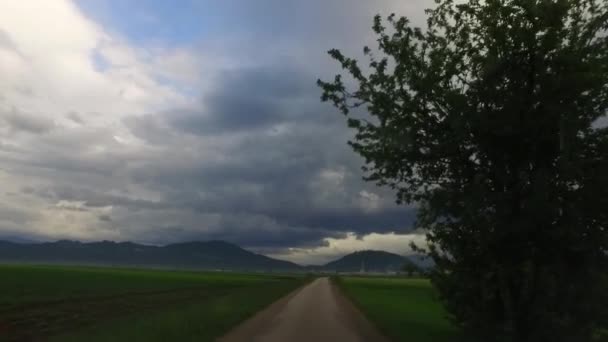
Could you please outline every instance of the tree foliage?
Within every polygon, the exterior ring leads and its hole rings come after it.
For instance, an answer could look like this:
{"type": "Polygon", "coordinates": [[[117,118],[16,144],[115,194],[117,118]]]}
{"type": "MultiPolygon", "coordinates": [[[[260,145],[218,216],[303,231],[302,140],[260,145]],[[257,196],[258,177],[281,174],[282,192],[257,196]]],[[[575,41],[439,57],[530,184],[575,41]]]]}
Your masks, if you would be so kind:
{"type": "Polygon", "coordinates": [[[427,28],[412,27],[407,18],[390,15],[385,21],[377,15],[372,28],[377,35],[378,49],[363,48],[370,62],[364,67],[338,50],[328,52],[340,64],[350,79],[337,75],[332,82],[318,81],[323,90],[322,100],[331,102],[345,114],[356,135],[349,145],[366,160],[366,179],[396,190],[398,203],[419,203],[417,226],[427,230],[428,252],[437,266],[432,278],[455,321],[484,341],[588,341],[605,320],[608,235],[608,130],[597,123],[608,111],[608,2],[601,0],[470,0],[466,2],[439,0],[435,8],[427,11],[427,28]],[[366,109],[367,115],[355,115],[358,107],[366,109]]]}
{"type": "Polygon", "coordinates": [[[419,274],[421,271],[421,269],[414,264],[410,262],[406,263],[402,266],[402,271],[406,273],[408,275],[407,276],[411,277],[416,274],[419,274]]]}

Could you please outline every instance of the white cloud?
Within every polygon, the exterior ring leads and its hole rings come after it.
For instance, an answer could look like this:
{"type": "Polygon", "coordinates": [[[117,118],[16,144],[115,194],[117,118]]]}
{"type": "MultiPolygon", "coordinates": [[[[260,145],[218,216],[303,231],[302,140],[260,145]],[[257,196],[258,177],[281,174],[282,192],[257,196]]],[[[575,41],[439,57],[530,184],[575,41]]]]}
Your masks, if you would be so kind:
{"type": "Polygon", "coordinates": [[[55,207],[59,209],[69,210],[76,211],[85,211],[87,210],[85,201],[73,201],[61,200],[56,203],[55,207]]]}
{"type": "Polygon", "coordinates": [[[425,239],[424,235],[416,233],[408,234],[399,234],[391,233],[385,234],[373,233],[359,237],[350,232],[345,238],[325,238],[325,246],[310,248],[292,248],[272,256],[283,259],[302,264],[323,264],[336,259],[342,256],[356,251],[367,250],[380,250],[402,255],[414,254],[409,244],[412,242],[421,247],[425,246],[425,239]]]}
{"type": "MultiPolygon", "coordinates": [[[[111,36],[95,23],[86,18],[73,3],[64,0],[50,1],[4,1],[0,3],[0,30],[5,43],[0,45],[0,90],[4,99],[4,105],[10,104],[21,110],[43,116],[54,116],[61,119],[67,112],[78,112],[89,122],[108,124],[124,116],[138,114],[174,105],[185,99],[181,94],[156,79],[151,70],[157,69],[161,63],[147,60],[144,49],[130,46],[119,37],[111,36]],[[108,62],[107,68],[99,68],[95,56],[103,56],[108,62]]],[[[160,60],[176,58],[154,51],[155,58],[160,60]]],[[[181,51],[181,59],[187,60],[188,51],[181,51]]],[[[165,77],[171,77],[170,73],[166,72],[165,77]]]]}
{"type": "Polygon", "coordinates": [[[194,54],[185,48],[178,51],[153,49],[131,45],[120,36],[108,33],[105,29],[82,14],[75,4],[67,0],[42,1],[32,0],[0,1],[0,131],[0,160],[5,168],[0,176],[0,182],[6,193],[0,194],[0,205],[27,212],[38,213],[19,227],[6,223],[0,224],[0,233],[6,233],[17,228],[21,234],[53,238],[67,236],[86,239],[97,237],[112,238],[117,232],[106,231],[110,208],[85,209],[85,202],[60,200],[53,203],[48,199],[20,192],[23,187],[42,187],[78,184],[111,192],[118,188],[129,189],[138,188],[123,176],[127,161],[146,155],[147,147],[137,142],[123,122],[126,117],[137,116],[186,104],[190,99],[177,89],[181,82],[194,82],[186,74],[195,75],[194,54]]]}

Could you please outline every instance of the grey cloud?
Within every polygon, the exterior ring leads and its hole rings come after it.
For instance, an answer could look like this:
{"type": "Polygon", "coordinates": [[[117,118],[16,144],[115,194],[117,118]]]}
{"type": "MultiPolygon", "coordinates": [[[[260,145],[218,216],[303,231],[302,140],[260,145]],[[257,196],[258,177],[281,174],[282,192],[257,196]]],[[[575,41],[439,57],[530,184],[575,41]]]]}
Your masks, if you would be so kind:
{"type": "Polygon", "coordinates": [[[283,122],[289,119],[290,106],[294,105],[294,100],[305,95],[311,95],[311,87],[314,83],[314,76],[303,74],[299,68],[280,66],[278,67],[266,67],[246,69],[222,73],[218,78],[216,89],[203,98],[204,107],[199,110],[183,110],[168,114],[167,118],[170,125],[181,131],[193,134],[212,134],[245,130],[254,130],[283,122]]]}
{"type": "Polygon", "coordinates": [[[37,115],[24,112],[14,108],[10,111],[5,113],[0,113],[6,124],[14,131],[22,131],[37,134],[46,133],[55,127],[54,121],[42,115],[37,115]]]}
{"type": "Polygon", "coordinates": [[[112,220],[111,216],[107,215],[99,215],[98,218],[101,221],[107,222],[111,222],[112,220]]]}
{"type": "Polygon", "coordinates": [[[0,29],[0,48],[5,48],[13,51],[19,53],[17,46],[13,40],[8,33],[4,30],[0,29]]]}
{"type": "Polygon", "coordinates": [[[73,112],[73,111],[66,114],[66,117],[72,121],[79,124],[84,124],[85,122],[85,121],[81,115],[76,112],[73,112]]]}
{"type": "Polygon", "coordinates": [[[5,47],[14,48],[15,46],[14,42],[12,41],[8,35],[4,30],[0,30],[0,45],[1,47],[5,47]]]}
{"type": "MultiPolygon", "coordinates": [[[[162,243],[194,239],[223,239],[258,248],[280,248],[284,246],[312,246],[322,244],[324,238],[344,236],[345,232],[354,231],[358,234],[407,230],[411,224],[413,215],[411,210],[385,205],[374,211],[363,211],[354,200],[362,189],[383,193],[362,182],[358,168],[361,162],[345,144],[350,134],[341,116],[320,106],[316,95],[307,96],[296,93],[301,105],[288,107],[284,114],[286,127],[284,132],[245,131],[227,140],[214,135],[199,135],[196,139],[177,133],[176,128],[166,124],[170,119],[171,112],[152,114],[144,119],[132,120],[129,126],[132,131],[149,132],[147,124],[154,123],[156,143],[163,147],[160,155],[135,154],[131,158],[130,167],[126,170],[119,157],[109,163],[103,159],[73,159],[70,164],[59,158],[44,161],[65,172],[83,171],[89,176],[111,176],[116,168],[127,175],[130,182],[162,194],[159,201],[135,199],[127,194],[108,193],[109,188],[92,184],[57,184],[44,188],[27,188],[23,190],[51,201],[80,201],[91,208],[112,206],[126,210],[105,222],[124,231],[125,236],[151,243],[162,243]],[[319,200],[318,187],[314,185],[323,170],[343,170],[342,184],[319,200]],[[221,158],[214,160],[206,157],[210,145],[221,158]],[[98,168],[88,166],[99,164],[109,173],[90,173],[98,168]]],[[[311,84],[311,94],[317,89],[311,84]]],[[[270,101],[278,101],[282,95],[270,101]]]]}
{"type": "Polygon", "coordinates": [[[265,126],[280,119],[280,110],[276,105],[266,100],[252,97],[251,98],[239,97],[232,98],[230,95],[223,97],[215,97],[209,101],[210,108],[208,114],[199,112],[181,112],[170,119],[172,126],[181,131],[192,134],[207,134],[220,133],[225,131],[246,130],[254,129],[265,126]]]}
{"type": "Polygon", "coordinates": [[[27,187],[23,188],[22,192],[52,201],[57,201],[57,207],[67,209],[76,207],[80,210],[87,210],[87,208],[99,208],[111,206],[118,206],[127,208],[134,211],[145,209],[165,209],[175,207],[169,204],[139,199],[134,199],[124,196],[114,195],[84,187],[78,187],[67,185],[52,185],[54,186],[41,187],[37,188],[27,187]],[[81,205],[74,205],[74,203],[81,203],[81,205]]]}
{"type": "MultiPolygon", "coordinates": [[[[244,15],[226,20],[245,20],[242,27],[255,26],[241,41],[247,44],[226,48],[243,56],[243,66],[220,72],[194,106],[166,109],[143,116],[130,116],[121,123],[139,140],[135,147],[116,143],[110,130],[89,129],[83,113],[67,113],[64,117],[80,125],[69,131],[34,117],[7,117],[3,119],[13,128],[41,135],[21,149],[4,152],[0,149],[0,161],[14,173],[33,180],[22,188],[22,195],[44,202],[47,208],[61,201],[82,203],[82,208],[96,214],[97,224],[118,233],[121,239],[160,244],[189,240],[222,239],[260,250],[275,251],[290,247],[310,247],[323,245],[327,237],[339,238],[352,231],[358,234],[410,231],[415,214],[415,209],[395,206],[391,191],[362,182],[360,167],[363,161],[345,144],[353,133],[346,127],[345,119],[332,108],[319,102],[320,92],[314,81],[319,77],[331,77],[338,69],[326,55],[327,48],[338,47],[359,52],[363,41],[368,41],[373,13],[390,2],[393,9],[398,2],[385,0],[380,3],[339,0],[294,3],[289,5],[275,0],[252,3],[240,1],[234,10],[244,15]],[[376,194],[379,199],[376,208],[362,208],[359,193],[364,190],[376,194]],[[103,146],[103,152],[91,153],[95,146],[103,146]],[[311,25],[311,17],[319,16],[318,24],[311,25]],[[324,180],[323,175],[328,172],[335,176],[324,180]],[[111,215],[100,209],[111,206],[111,215]],[[268,22],[269,15],[277,19],[268,22]]],[[[424,8],[420,1],[413,1],[413,6],[424,8]]],[[[100,227],[82,227],[91,231],[100,227]]]]}
{"type": "MultiPolygon", "coordinates": [[[[385,204],[377,210],[365,212],[354,201],[362,189],[371,189],[392,201],[392,194],[386,191],[375,189],[361,180],[359,169],[361,161],[349,148],[346,143],[351,134],[344,124],[344,119],[330,109],[319,106],[315,85],[311,83],[308,91],[289,92],[301,101],[298,106],[286,107],[279,122],[283,122],[285,131],[277,133],[250,130],[239,135],[236,142],[219,146],[217,152],[223,156],[220,162],[194,161],[180,167],[179,162],[166,161],[173,164],[172,168],[147,167],[132,169],[132,175],[136,181],[149,187],[163,186],[164,202],[179,208],[186,208],[201,213],[217,213],[227,218],[237,213],[243,213],[271,218],[278,226],[274,235],[264,230],[263,226],[253,228],[234,234],[235,226],[246,225],[246,222],[223,224],[224,229],[213,233],[206,232],[195,235],[236,240],[247,245],[266,246],[284,243],[299,244],[306,240],[317,244],[322,243],[323,237],[339,236],[351,230],[359,234],[375,232],[409,231],[415,215],[414,210],[385,204]],[[344,170],[343,182],[329,200],[318,203],[319,190],[312,186],[323,170],[344,170]],[[296,233],[288,227],[307,227],[296,233]]],[[[244,89],[255,88],[259,78],[245,77],[237,84],[244,89]]],[[[214,96],[227,96],[236,94],[234,86],[216,89],[214,96]]],[[[289,95],[259,90],[272,101],[278,101],[289,95]]],[[[152,119],[153,122],[168,120],[169,112],[152,119]]],[[[245,117],[243,126],[252,127],[245,117]]],[[[246,112],[248,107],[244,106],[237,112],[246,112]]],[[[136,122],[131,128],[138,129],[136,122]]]]}
{"type": "MultiPolygon", "coordinates": [[[[259,87],[256,91],[272,103],[288,102],[277,119],[269,120],[264,125],[282,124],[280,131],[257,130],[229,131],[222,135],[200,133],[194,136],[180,133],[180,127],[172,126],[174,111],[168,111],[130,120],[127,125],[134,134],[154,140],[154,148],[149,152],[126,153],[103,132],[86,136],[90,144],[103,144],[113,148],[101,155],[79,154],[78,150],[87,148],[74,143],[86,137],[58,132],[41,140],[37,150],[39,154],[22,163],[21,167],[53,181],[52,185],[40,186],[30,185],[22,189],[23,193],[54,203],[61,201],[82,203],[82,210],[113,206],[112,215],[98,215],[99,222],[117,228],[126,239],[158,244],[196,239],[224,239],[249,247],[278,250],[285,247],[306,247],[322,245],[326,237],[343,237],[346,232],[353,231],[358,234],[374,232],[406,231],[411,226],[413,211],[385,203],[374,211],[364,211],[355,201],[363,188],[390,199],[392,195],[363,182],[359,170],[361,160],[345,144],[351,134],[340,115],[319,104],[317,90],[313,82],[304,90],[294,88],[286,93],[265,89],[258,83],[261,71],[244,71],[257,77],[235,78],[234,82],[244,89],[259,87]],[[160,200],[145,200],[121,190],[130,183],[160,194],[160,200]],[[343,175],[335,188],[317,183],[324,169],[343,175]],[[116,183],[114,175],[124,175],[125,183],[116,183]]],[[[213,97],[241,96],[231,86],[215,89],[213,97]]],[[[234,109],[234,120],[239,120],[238,113],[248,108],[234,109]]],[[[203,112],[207,103],[203,101],[199,110],[203,112]]],[[[311,74],[294,83],[312,78],[311,74]]],[[[240,123],[231,121],[232,126],[239,127],[240,123]]],[[[242,127],[253,127],[249,122],[242,127]]]]}
{"type": "MultiPolygon", "coordinates": [[[[156,115],[150,114],[143,116],[138,116],[125,118],[123,121],[125,125],[133,135],[149,143],[157,145],[162,145],[167,143],[174,139],[175,132],[168,128],[168,124],[165,117],[161,115],[156,115]]],[[[182,114],[174,112],[181,111],[181,109],[172,111],[170,115],[182,115],[182,114]]]]}
{"type": "Polygon", "coordinates": [[[290,224],[296,224],[314,227],[323,227],[328,230],[339,231],[353,231],[357,234],[380,233],[386,233],[390,232],[405,233],[411,232],[411,228],[415,219],[415,211],[411,209],[401,208],[394,208],[368,213],[362,212],[357,208],[349,208],[340,210],[320,209],[309,213],[277,211],[272,214],[279,220],[283,220],[290,224]]]}
{"type": "MultiPolygon", "coordinates": [[[[386,0],[364,1],[340,0],[319,0],[286,2],[281,0],[263,0],[252,2],[248,1],[226,0],[217,9],[221,14],[230,13],[221,17],[223,26],[230,27],[236,30],[245,30],[260,40],[264,38],[272,39],[273,44],[278,40],[286,40],[301,44],[308,48],[318,46],[330,41],[346,42],[359,41],[365,34],[370,32],[373,16],[378,13],[387,15],[393,12],[410,14],[416,24],[424,24],[423,10],[433,5],[433,1],[423,0],[412,0],[404,1],[386,0]]],[[[200,5],[200,11],[209,11],[208,6],[200,5]]],[[[271,48],[270,44],[264,44],[265,49],[271,48]]]]}
{"type": "Polygon", "coordinates": [[[327,237],[343,237],[344,233],[327,230],[315,230],[308,227],[294,227],[282,225],[267,218],[263,222],[259,222],[254,226],[247,224],[248,220],[255,222],[258,215],[237,215],[229,222],[221,222],[221,229],[205,230],[198,230],[188,226],[165,227],[156,230],[156,234],[147,234],[147,236],[154,236],[156,243],[167,243],[167,241],[212,240],[223,240],[227,241],[251,248],[278,248],[286,246],[293,247],[308,247],[317,246],[325,244],[323,239],[327,237]]]}
{"type": "Polygon", "coordinates": [[[16,225],[22,225],[35,218],[39,215],[38,214],[21,208],[16,208],[6,204],[2,204],[4,205],[0,205],[0,225],[9,222],[16,225]]]}

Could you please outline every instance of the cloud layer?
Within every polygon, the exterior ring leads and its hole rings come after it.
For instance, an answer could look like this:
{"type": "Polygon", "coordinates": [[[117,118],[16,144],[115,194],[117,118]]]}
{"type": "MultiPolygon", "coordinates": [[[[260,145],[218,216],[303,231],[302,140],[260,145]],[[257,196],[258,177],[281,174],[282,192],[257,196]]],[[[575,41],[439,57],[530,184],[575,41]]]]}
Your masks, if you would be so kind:
{"type": "MultiPolygon", "coordinates": [[[[395,11],[420,17],[424,1],[349,2],[336,0],[304,2],[260,1],[254,6],[248,1],[193,5],[203,18],[206,9],[224,18],[187,42],[169,40],[171,33],[159,34],[168,41],[140,41],[130,32],[119,32],[81,6],[68,1],[0,3],[0,139],[0,238],[43,240],[66,238],[86,240],[110,239],[159,244],[196,239],[224,239],[255,249],[302,262],[326,258],[332,245],[349,246],[341,250],[388,246],[387,241],[412,240],[410,233],[415,209],[395,206],[391,192],[363,183],[360,168],[362,161],[345,145],[351,134],[344,121],[332,108],[320,103],[315,81],[319,77],[331,77],[336,70],[324,51],[336,46],[356,54],[364,43],[373,41],[369,28],[373,13],[395,11]]],[[[152,12],[133,13],[149,21],[166,20],[152,12]]]]}

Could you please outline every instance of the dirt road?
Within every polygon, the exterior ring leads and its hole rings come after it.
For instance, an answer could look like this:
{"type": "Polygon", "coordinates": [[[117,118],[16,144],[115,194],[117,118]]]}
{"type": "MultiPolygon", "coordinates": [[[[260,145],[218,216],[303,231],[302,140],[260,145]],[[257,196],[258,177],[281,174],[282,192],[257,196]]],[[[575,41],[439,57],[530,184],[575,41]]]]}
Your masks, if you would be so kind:
{"type": "Polygon", "coordinates": [[[366,319],[331,283],[328,278],[319,278],[297,291],[280,300],[237,327],[227,335],[219,339],[220,342],[285,342],[316,341],[314,342],[359,341],[382,342],[386,341],[373,327],[366,319]]]}

